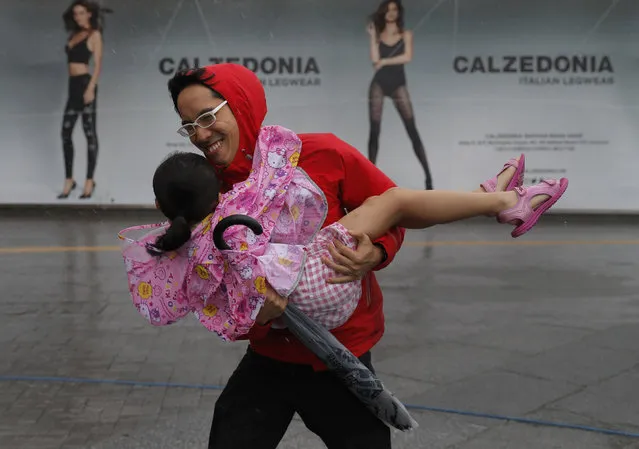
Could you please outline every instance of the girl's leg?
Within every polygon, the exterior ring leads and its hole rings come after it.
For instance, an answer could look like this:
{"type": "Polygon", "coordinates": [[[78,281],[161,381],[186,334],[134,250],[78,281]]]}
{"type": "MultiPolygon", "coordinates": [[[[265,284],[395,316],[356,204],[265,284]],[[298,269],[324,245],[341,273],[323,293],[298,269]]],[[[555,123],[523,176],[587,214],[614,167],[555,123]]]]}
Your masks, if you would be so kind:
{"type": "Polygon", "coordinates": [[[339,222],[350,231],[365,233],[373,240],[380,237],[395,225],[410,229],[422,229],[438,224],[443,224],[479,216],[489,216],[508,217],[509,222],[521,221],[531,226],[528,222],[532,218],[536,222],[535,210],[549,200],[554,200],[539,210],[544,211],[560,197],[567,186],[563,181],[543,182],[526,190],[519,188],[513,191],[486,193],[480,196],[473,192],[435,191],[422,191],[399,188],[391,189],[381,195],[367,199],[361,206],[342,218],[339,222]]]}
{"type": "MultiPolygon", "coordinates": [[[[371,239],[377,238],[399,223],[410,211],[406,200],[419,192],[396,188],[389,191],[382,195],[370,198],[359,207],[344,217],[339,221],[348,229],[368,234],[371,239]],[[397,202],[395,197],[400,197],[404,202],[397,202]]],[[[417,225],[422,224],[424,226],[405,226],[411,223],[403,223],[401,227],[414,228],[423,228],[438,224],[444,224],[439,218],[447,218],[448,222],[476,216],[472,208],[490,206],[485,214],[480,211],[479,215],[495,215],[494,207],[496,199],[510,198],[506,196],[499,196],[491,192],[489,203],[484,202],[474,203],[476,199],[464,194],[460,197],[456,197],[458,201],[449,204],[447,216],[435,215],[436,209],[429,211],[433,214],[426,220],[417,220],[417,225]],[[471,209],[466,206],[470,203],[471,209]]],[[[495,192],[504,192],[516,173],[517,168],[510,166],[501,171],[496,177],[495,192]]],[[[414,198],[418,204],[416,210],[429,212],[424,208],[429,207],[428,202],[420,202],[420,200],[433,200],[442,206],[441,199],[456,193],[436,190],[428,194],[426,199],[420,196],[414,198]]],[[[488,193],[481,186],[472,193],[488,193]]],[[[535,200],[535,204],[548,198],[546,196],[535,200]]],[[[521,161],[519,156],[516,161],[521,161]]]]}
{"type": "Polygon", "coordinates": [[[428,191],[422,191],[399,188],[393,188],[378,196],[368,198],[361,206],[350,212],[338,222],[351,231],[367,234],[371,240],[375,240],[387,232],[392,227],[399,226],[411,229],[419,229],[482,215],[494,215],[508,208],[516,203],[517,197],[515,192],[499,192],[480,195],[470,192],[457,192],[436,190],[428,191]]]}

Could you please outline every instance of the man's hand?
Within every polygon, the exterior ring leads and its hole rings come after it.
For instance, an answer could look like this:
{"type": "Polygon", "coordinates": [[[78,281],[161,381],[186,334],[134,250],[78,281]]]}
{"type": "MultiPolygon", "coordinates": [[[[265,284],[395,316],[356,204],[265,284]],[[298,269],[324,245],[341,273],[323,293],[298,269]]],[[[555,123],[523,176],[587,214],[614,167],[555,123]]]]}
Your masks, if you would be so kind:
{"type": "Polygon", "coordinates": [[[383,257],[383,253],[381,249],[375,246],[367,234],[349,232],[358,242],[356,250],[350,249],[345,245],[338,241],[334,241],[334,245],[329,245],[328,250],[331,255],[332,259],[325,257],[322,258],[323,263],[344,276],[328,279],[327,282],[333,284],[348,283],[362,278],[382,261],[383,257]]]}
{"type": "Polygon", "coordinates": [[[277,318],[283,314],[288,303],[287,299],[281,296],[267,283],[266,286],[265,301],[256,318],[256,322],[260,325],[264,325],[272,320],[277,318]]]}

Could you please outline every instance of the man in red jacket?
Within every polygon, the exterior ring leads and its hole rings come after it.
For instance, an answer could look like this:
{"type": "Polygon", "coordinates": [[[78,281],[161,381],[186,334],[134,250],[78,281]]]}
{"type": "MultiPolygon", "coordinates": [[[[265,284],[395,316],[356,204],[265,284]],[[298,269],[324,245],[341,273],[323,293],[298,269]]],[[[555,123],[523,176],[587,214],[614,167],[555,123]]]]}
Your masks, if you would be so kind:
{"type": "MultiPolygon", "coordinates": [[[[296,411],[308,428],[319,436],[329,448],[390,449],[390,429],[379,420],[334,377],[326,369],[317,357],[286,330],[271,329],[271,321],[283,313],[287,300],[271,291],[254,327],[247,336],[251,345],[216,403],[208,448],[229,449],[276,449],[296,411]]],[[[248,177],[257,136],[267,113],[265,93],[262,84],[253,72],[237,64],[219,64],[175,75],[168,84],[175,107],[185,126],[182,131],[217,169],[225,190],[248,177]]],[[[391,262],[403,242],[404,229],[395,228],[373,243],[366,235],[358,235],[358,248],[354,251],[339,244],[330,249],[333,260],[324,261],[338,273],[326,282],[344,282],[362,280],[363,294],[353,315],[346,323],[331,332],[372,370],[370,349],[382,338],[384,330],[382,292],[372,271],[383,269],[391,262]]],[[[380,194],[396,185],[353,147],[330,133],[300,134],[302,149],[299,164],[324,193],[328,203],[328,213],[324,226],[338,221],[346,212],[359,206],[369,197],[380,194]]]]}

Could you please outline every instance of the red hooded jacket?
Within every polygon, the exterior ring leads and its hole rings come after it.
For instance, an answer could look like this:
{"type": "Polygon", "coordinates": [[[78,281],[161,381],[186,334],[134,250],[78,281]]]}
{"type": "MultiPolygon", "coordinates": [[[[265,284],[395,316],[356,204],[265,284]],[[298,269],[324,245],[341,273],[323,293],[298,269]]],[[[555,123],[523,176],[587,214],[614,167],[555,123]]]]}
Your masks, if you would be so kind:
{"type": "MultiPolygon", "coordinates": [[[[355,209],[369,197],[380,194],[396,185],[356,149],[332,134],[324,133],[298,134],[303,144],[298,166],[302,168],[326,195],[329,207],[324,226],[334,223],[344,216],[346,211],[355,209]]],[[[252,156],[260,129],[267,113],[267,108],[264,88],[255,74],[241,65],[225,63],[207,66],[199,72],[201,80],[225,98],[238,123],[240,134],[239,149],[230,167],[217,168],[225,190],[231,189],[232,185],[247,178],[252,165],[252,156]]],[[[357,308],[349,320],[339,328],[332,330],[335,337],[357,356],[364,354],[380,340],[384,332],[383,297],[374,273],[370,273],[362,280],[363,294],[357,308]]],[[[258,353],[271,358],[291,363],[310,364],[317,370],[326,369],[322,362],[287,330],[271,329],[269,325],[261,326],[256,324],[246,337],[250,340],[251,347],[258,353]]],[[[375,242],[384,247],[388,258],[373,271],[382,269],[391,262],[400,248],[404,238],[404,228],[394,228],[375,242]]]]}

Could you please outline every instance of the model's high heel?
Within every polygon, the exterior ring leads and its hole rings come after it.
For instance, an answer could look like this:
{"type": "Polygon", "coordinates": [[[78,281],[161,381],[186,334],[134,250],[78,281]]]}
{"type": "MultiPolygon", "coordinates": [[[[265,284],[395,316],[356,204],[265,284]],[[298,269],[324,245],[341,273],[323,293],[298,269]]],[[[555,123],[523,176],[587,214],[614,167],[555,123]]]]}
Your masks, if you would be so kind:
{"type": "Polygon", "coordinates": [[[64,199],[68,198],[71,192],[77,187],[77,184],[74,180],[71,187],[68,192],[63,192],[57,196],[57,199],[64,199]]]}
{"type": "Polygon", "coordinates": [[[87,199],[91,198],[97,185],[95,181],[91,180],[92,184],[92,188],[90,192],[87,194],[88,193],[84,193],[78,198],[83,199],[87,199]]]}

